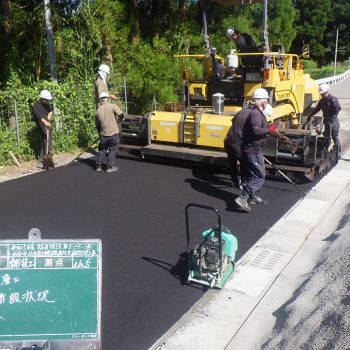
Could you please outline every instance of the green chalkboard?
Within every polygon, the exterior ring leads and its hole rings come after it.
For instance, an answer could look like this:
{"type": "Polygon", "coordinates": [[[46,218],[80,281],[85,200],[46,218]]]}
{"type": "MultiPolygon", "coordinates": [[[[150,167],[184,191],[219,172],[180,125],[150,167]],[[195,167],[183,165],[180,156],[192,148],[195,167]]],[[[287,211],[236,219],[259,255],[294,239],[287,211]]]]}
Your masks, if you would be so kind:
{"type": "Polygon", "coordinates": [[[100,339],[101,283],[101,240],[66,241],[58,240],[21,241],[0,241],[0,341],[29,340],[100,339]]]}

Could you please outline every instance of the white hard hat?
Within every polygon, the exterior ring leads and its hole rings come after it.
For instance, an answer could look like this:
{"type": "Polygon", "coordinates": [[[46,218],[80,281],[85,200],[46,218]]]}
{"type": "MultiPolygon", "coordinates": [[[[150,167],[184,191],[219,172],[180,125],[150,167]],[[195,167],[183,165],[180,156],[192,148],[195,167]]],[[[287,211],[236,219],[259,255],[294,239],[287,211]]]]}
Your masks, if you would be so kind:
{"type": "Polygon", "coordinates": [[[322,84],[321,84],[319,88],[320,88],[320,92],[319,90],[320,94],[330,91],[329,90],[329,85],[325,83],[324,83],[322,84]]]}
{"type": "Polygon", "coordinates": [[[100,71],[104,72],[108,74],[110,73],[110,69],[108,65],[104,64],[101,64],[98,69],[100,71]]]}
{"type": "Polygon", "coordinates": [[[266,115],[264,116],[268,118],[269,117],[273,114],[273,107],[269,104],[267,104],[263,112],[264,115],[266,115]]]}
{"type": "Polygon", "coordinates": [[[269,97],[268,93],[265,89],[261,88],[257,88],[254,92],[252,96],[252,99],[269,99],[269,97]]]}
{"type": "Polygon", "coordinates": [[[48,100],[52,100],[52,96],[50,92],[51,91],[49,91],[45,89],[41,91],[39,95],[40,98],[48,100]]]}
{"type": "Polygon", "coordinates": [[[106,92],[101,92],[99,95],[99,99],[109,99],[109,94],[106,92]]]}
{"type": "Polygon", "coordinates": [[[235,31],[235,29],[233,28],[228,28],[226,32],[226,36],[229,38],[231,38],[231,37],[235,31]]]}

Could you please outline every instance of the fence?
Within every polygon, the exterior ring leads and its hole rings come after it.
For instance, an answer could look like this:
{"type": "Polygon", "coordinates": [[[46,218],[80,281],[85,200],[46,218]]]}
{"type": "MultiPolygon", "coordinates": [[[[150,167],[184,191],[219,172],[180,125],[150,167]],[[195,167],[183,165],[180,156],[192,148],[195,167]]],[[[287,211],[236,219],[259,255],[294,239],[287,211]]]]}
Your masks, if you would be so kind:
{"type": "Polygon", "coordinates": [[[337,84],[347,79],[350,75],[350,69],[345,72],[341,74],[330,77],[320,79],[316,80],[317,84],[328,83],[326,84],[333,85],[337,84]]]}

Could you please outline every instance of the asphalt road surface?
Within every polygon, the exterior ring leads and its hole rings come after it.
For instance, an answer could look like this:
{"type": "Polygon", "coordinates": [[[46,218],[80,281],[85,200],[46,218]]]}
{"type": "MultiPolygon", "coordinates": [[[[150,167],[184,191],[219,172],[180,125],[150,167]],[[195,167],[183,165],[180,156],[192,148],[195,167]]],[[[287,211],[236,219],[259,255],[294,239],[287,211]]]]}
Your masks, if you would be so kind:
{"type": "MultiPolygon", "coordinates": [[[[269,202],[269,206],[253,208],[253,213],[247,214],[236,212],[233,200],[240,193],[229,186],[229,176],[216,169],[161,163],[141,162],[121,151],[118,163],[120,172],[110,174],[93,172],[93,160],[67,167],[39,173],[0,184],[0,239],[24,239],[32,227],[40,228],[44,239],[74,239],[101,238],[103,246],[102,341],[104,349],[133,350],[145,350],[169,329],[205,292],[201,287],[184,285],[183,278],[186,273],[186,265],[181,257],[186,250],[185,222],[184,209],[187,204],[192,202],[215,207],[220,211],[224,225],[236,234],[239,246],[237,254],[237,260],[301,197],[296,187],[286,182],[267,180],[261,194],[269,202]]],[[[342,128],[341,139],[344,149],[348,146],[350,131],[348,117],[350,105],[346,93],[350,82],[346,81],[331,89],[342,103],[341,124],[342,128]]],[[[214,213],[193,209],[190,213],[192,243],[198,243],[200,232],[215,225],[217,219],[214,213]]],[[[311,183],[299,186],[306,192],[310,187],[311,183]]]]}
{"type": "MultiPolygon", "coordinates": [[[[0,239],[24,239],[31,228],[36,227],[40,229],[44,239],[76,239],[101,238],[103,246],[102,340],[104,349],[146,350],[185,313],[205,292],[201,287],[184,285],[183,278],[186,273],[186,265],[181,257],[186,250],[184,207],[191,202],[216,207],[221,213],[224,225],[231,229],[237,236],[239,245],[237,260],[301,197],[296,188],[289,183],[267,180],[261,195],[269,201],[269,206],[254,208],[252,213],[246,214],[235,211],[233,201],[238,192],[229,186],[229,176],[217,170],[201,167],[179,166],[174,164],[143,162],[129,157],[127,153],[121,152],[118,162],[119,172],[110,174],[93,172],[91,160],[67,167],[39,173],[0,184],[0,239]]],[[[198,243],[200,231],[216,225],[216,214],[194,208],[190,213],[192,243],[198,243]]],[[[301,185],[306,190],[311,184],[301,185]]]]}

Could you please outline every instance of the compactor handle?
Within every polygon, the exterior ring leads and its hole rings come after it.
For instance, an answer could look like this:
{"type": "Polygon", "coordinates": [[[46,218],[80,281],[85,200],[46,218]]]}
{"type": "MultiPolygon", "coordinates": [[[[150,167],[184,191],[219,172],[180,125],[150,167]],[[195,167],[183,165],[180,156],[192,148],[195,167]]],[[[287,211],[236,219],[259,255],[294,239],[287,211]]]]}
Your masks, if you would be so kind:
{"type": "Polygon", "coordinates": [[[222,263],[221,259],[222,253],[222,239],[221,241],[222,234],[221,229],[222,225],[221,222],[222,222],[220,213],[219,212],[216,208],[200,204],[193,203],[189,203],[185,208],[186,227],[187,245],[188,260],[189,272],[190,270],[191,263],[190,258],[190,242],[189,221],[189,208],[191,207],[195,207],[208,210],[213,211],[217,214],[218,219],[219,239],[219,246],[220,266],[220,272],[221,274],[222,263]]]}

